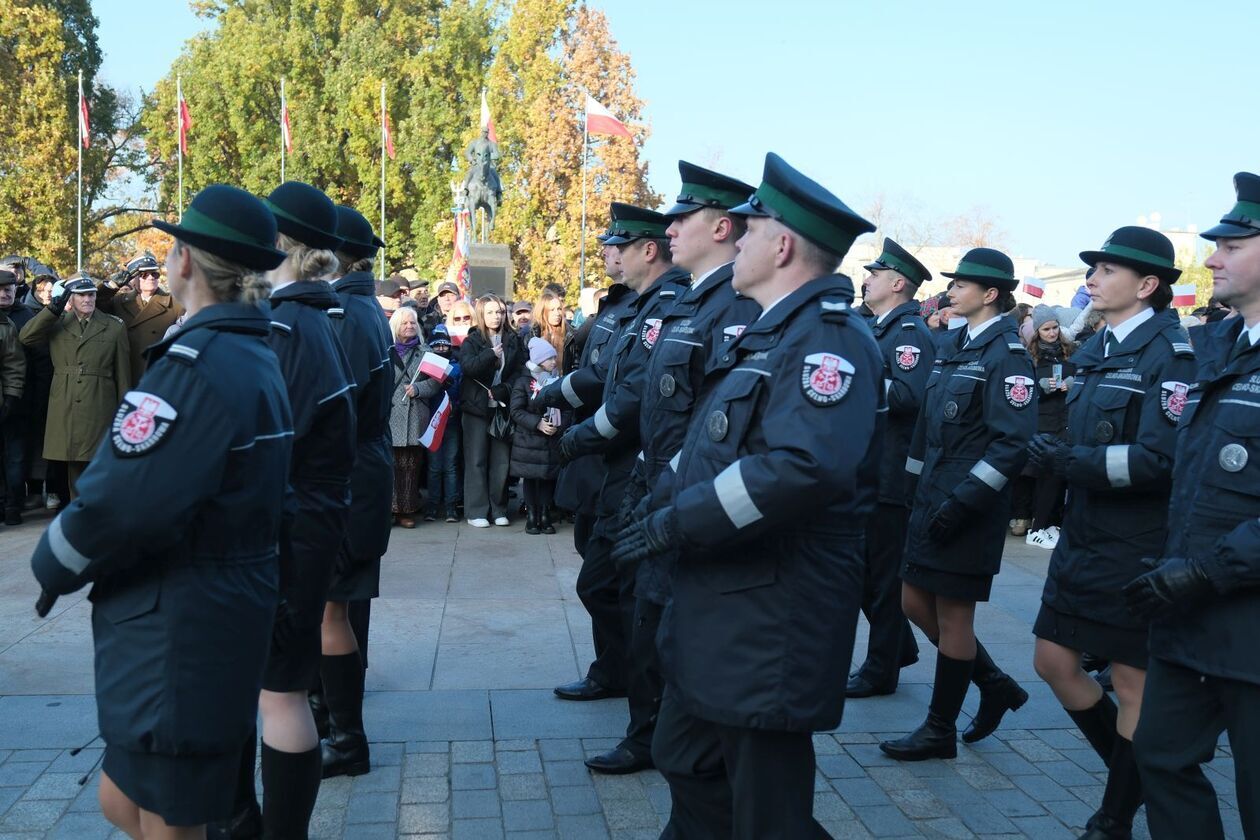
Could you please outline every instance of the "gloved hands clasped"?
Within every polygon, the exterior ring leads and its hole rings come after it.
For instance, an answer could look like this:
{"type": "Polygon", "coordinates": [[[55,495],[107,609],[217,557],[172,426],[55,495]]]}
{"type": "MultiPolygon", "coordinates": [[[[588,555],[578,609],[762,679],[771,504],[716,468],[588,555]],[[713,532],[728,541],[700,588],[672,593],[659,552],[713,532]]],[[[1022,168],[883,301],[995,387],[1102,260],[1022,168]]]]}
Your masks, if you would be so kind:
{"type": "Polygon", "coordinates": [[[1072,457],[1072,450],[1070,445],[1050,433],[1040,433],[1031,439],[1028,448],[1029,458],[1035,466],[1044,471],[1048,470],[1058,476],[1065,477],[1072,457]]]}
{"type": "Polygon", "coordinates": [[[652,556],[661,555],[673,549],[685,548],[685,541],[680,532],[675,507],[669,506],[658,510],[645,517],[626,524],[618,533],[612,551],[612,558],[618,566],[633,564],[652,556]]]}

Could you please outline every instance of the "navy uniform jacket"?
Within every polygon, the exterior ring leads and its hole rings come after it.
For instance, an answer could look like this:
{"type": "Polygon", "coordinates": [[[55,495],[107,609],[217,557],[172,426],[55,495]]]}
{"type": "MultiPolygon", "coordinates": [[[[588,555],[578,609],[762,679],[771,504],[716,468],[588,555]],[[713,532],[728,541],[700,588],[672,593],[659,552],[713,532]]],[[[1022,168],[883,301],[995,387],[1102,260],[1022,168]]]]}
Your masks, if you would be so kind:
{"type": "Polygon", "coordinates": [[[132,751],[175,755],[234,754],[255,724],[258,697],[277,601],[277,552],[292,438],[290,410],[277,360],[267,345],[268,317],[258,306],[236,303],[209,306],[188,320],[179,333],[149,350],[148,368],[137,388],[127,393],[78,487],[79,495],[48,527],[31,560],[41,587],[54,594],[67,594],[92,581],[95,682],[100,732],[106,744],[132,751]],[[118,504],[139,491],[156,502],[151,505],[118,504]]]}
{"type": "Polygon", "coordinates": [[[1168,540],[1161,555],[1165,557],[1191,557],[1202,560],[1219,595],[1209,602],[1178,617],[1156,621],[1151,627],[1150,652],[1154,656],[1206,675],[1260,684],[1260,659],[1254,646],[1260,635],[1260,487],[1260,348],[1252,347],[1233,360],[1228,359],[1242,326],[1241,317],[1195,328],[1192,333],[1199,364],[1196,386],[1191,389],[1179,426],[1168,520],[1168,540]]]}
{"type": "Polygon", "coordinates": [[[663,671],[684,708],[693,715],[727,725],[785,731],[827,730],[840,723],[863,586],[865,524],[874,507],[883,407],[883,387],[877,347],[864,320],[849,310],[854,291],[847,277],[832,274],[812,280],[761,315],[716,361],[706,380],[675,469],[677,523],[690,547],[682,552],[673,576],[673,599],[665,609],[658,639],[663,671]]]}
{"type": "Polygon", "coordinates": [[[918,476],[905,553],[906,562],[939,571],[976,576],[998,574],[1009,520],[1011,480],[1020,474],[1027,458],[1027,446],[1037,427],[1036,390],[1032,361],[1019,339],[1016,325],[1009,316],[987,327],[965,350],[967,328],[948,332],[954,341],[942,343],[930,377],[906,463],[907,472],[918,476]],[[951,496],[972,511],[964,527],[943,546],[928,537],[928,524],[938,507],[951,496]]]}
{"type": "Polygon", "coordinates": [[[879,474],[879,499],[881,503],[909,507],[912,499],[905,469],[906,459],[929,377],[933,369],[936,353],[936,345],[931,332],[920,315],[920,305],[912,300],[892,309],[881,323],[874,317],[867,319],[880,349],[888,413],[879,474]]]}
{"type": "Polygon", "coordinates": [[[1068,439],[1073,448],[1067,476],[1070,495],[1058,544],[1053,553],[1043,595],[1044,603],[1056,611],[1123,628],[1142,629],[1146,626],[1127,611],[1120,593],[1125,584],[1147,571],[1141,558],[1158,556],[1167,536],[1166,510],[1170,489],[1177,425],[1196,374],[1194,355],[1174,310],[1168,308],[1137,327],[1110,357],[1104,358],[1104,332],[1096,333],[1072,358],[1077,367],[1067,398],[1069,408],[1068,439]]]}
{"type": "Polygon", "coordinates": [[[338,306],[338,297],[325,281],[297,281],[276,290],[270,299],[272,332],[269,342],[279,361],[293,415],[294,436],[290,483],[297,509],[281,543],[281,596],[303,625],[317,625],[322,621],[323,607],[337,554],[345,533],[350,497],[349,483],[356,453],[354,387],[349,364],[326,311],[338,306]]]}
{"type": "Polygon", "coordinates": [[[346,534],[350,565],[359,566],[379,560],[387,550],[392,519],[393,456],[389,428],[393,387],[393,371],[388,352],[393,342],[387,323],[374,296],[375,287],[372,275],[366,272],[352,272],[332,284],[341,305],[329,310],[342,347],[349,361],[355,387],[357,452],[351,479],[351,504],[346,534]]]}

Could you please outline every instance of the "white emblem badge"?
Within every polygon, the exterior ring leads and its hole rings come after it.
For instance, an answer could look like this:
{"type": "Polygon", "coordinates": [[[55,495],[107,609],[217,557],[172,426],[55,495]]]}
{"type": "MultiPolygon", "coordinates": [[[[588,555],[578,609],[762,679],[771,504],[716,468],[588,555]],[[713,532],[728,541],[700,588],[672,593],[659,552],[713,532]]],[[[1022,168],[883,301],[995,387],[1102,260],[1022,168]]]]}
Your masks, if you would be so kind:
{"type": "Polygon", "coordinates": [[[131,391],[125,395],[113,419],[111,431],[113,448],[119,456],[129,457],[145,454],[152,450],[165,438],[177,417],[177,413],[172,406],[160,397],[145,392],[131,391]]]}
{"type": "Polygon", "coordinates": [[[1175,381],[1166,381],[1161,384],[1161,392],[1160,396],[1161,406],[1166,418],[1174,425],[1178,424],[1186,404],[1189,387],[1187,383],[1175,381]]]}
{"type": "Polygon", "coordinates": [[[903,345],[895,348],[896,356],[896,362],[899,368],[906,371],[913,370],[918,364],[921,351],[920,348],[909,345],[903,345]]]}
{"type": "Polygon", "coordinates": [[[1004,379],[1005,394],[1008,401],[1013,407],[1020,409],[1027,407],[1032,402],[1033,396],[1032,386],[1034,381],[1029,376],[1015,375],[1004,379]]]}
{"type": "Polygon", "coordinates": [[[801,387],[806,398],[816,405],[825,406],[835,404],[845,396],[851,385],[855,368],[849,361],[837,355],[825,352],[808,355],[804,359],[801,377],[801,387]]]}
{"type": "Polygon", "coordinates": [[[662,321],[658,318],[653,319],[646,319],[643,326],[641,334],[641,341],[646,349],[651,350],[654,346],[659,336],[660,328],[662,321]]]}

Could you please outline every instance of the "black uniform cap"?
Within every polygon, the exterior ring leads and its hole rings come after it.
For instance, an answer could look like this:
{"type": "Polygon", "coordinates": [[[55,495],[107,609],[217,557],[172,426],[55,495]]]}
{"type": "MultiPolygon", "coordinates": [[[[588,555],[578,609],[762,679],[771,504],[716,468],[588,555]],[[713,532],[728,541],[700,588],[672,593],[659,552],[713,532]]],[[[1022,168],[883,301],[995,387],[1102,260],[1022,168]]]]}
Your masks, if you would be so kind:
{"type": "Polygon", "coordinates": [[[756,188],[741,181],[684,161],[679,161],[679,171],[683,185],[674,205],[663,214],[670,217],[683,215],[707,207],[728,210],[747,201],[756,188]]]}
{"type": "Polygon", "coordinates": [[[192,246],[256,271],[273,270],[284,261],[286,254],[274,247],[277,233],[276,218],[263,202],[251,194],[233,186],[215,184],[202,189],[193,197],[179,225],[159,220],[152,222],[152,226],[192,246]]]}
{"type": "Polygon", "coordinates": [[[98,291],[96,285],[92,279],[85,275],[79,275],[66,281],[63,290],[71,294],[82,293],[90,293],[94,294],[98,291]]]}
{"type": "Polygon", "coordinates": [[[825,188],[794,169],[775,153],[767,153],[762,183],[746,203],[731,209],[733,215],[772,217],[815,244],[838,256],[844,256],[858,236],[875,231],[875,226],[855,212],[825,188]]]}
{"type": "Polygon", "coordinates": [[[1080,258],[1091,268],[1100,262],[1110,262],[1126,266],[1138,271],[1143,275],[1154,275],[1164,282],[1171,284],[1179,278],[1181,271],[1174,266],[1175,255],[1172,242],[1160,232],[1149,228],[1137,226],[1125,226],[1113,232],[1099,250],[1080,252],[1080,258]]]}
{"type": "Polygon", "coordinates": [[[134,258],[125,265],[125,273],[129,278],[141,272],[157,272],[160,270],[157,260],[151,252],[147,251],[140,256],[134,258]]]}
{"type": "Polygon", "coordinates": [[[1014,268],[1012,260],[1006,255],[998,250],[987,248],[973,248],[964,254],[955,272],[942,272],[943,276],[958,280],[971,281],[1004,291],[1014,291],[1019,282],[1014,276],[1014,268]]]}
{"type": "Polygon", "coordinates": [[[1220,219],[1220,223],[1201,234],[1203,238],[1214,241],[1220,238],[1244,238],[1260,234],[1260,176],[1246,172],[1239,172],[1233,177],[1237,200],[1233,208],[1220,219]]]}
{"type": "Polygon", "coordinates": [[[608,236],[603,243],[609,245],[619,245],[642,239],[664,239],[666,230],[672,219],[655,211],[619,202],[612,202],[611,207],[612,221],[608,236]]]}
{"type": "Polygon", "coordinates": [[[871,263],[864,266],[868,270],[892,270],[904,276],[910,283],[916,287],[931,279],[931,273],[925,266],[900,245],[890,238],[885,238],[882,253],[871,263]]]}
{"type": "Polygon", "coordinates": [[[0,269],[0,287],[14,285],[17,283],[16,276],[13,272],[6,269],[0,269]]]}
{"type": "Polygon", "coordinates": [[[336,206],[326,194],[311,185],[302,182],[288,181],[275,188],[263,201],[274,214],[278,230],[301,243],[315,249],[338,250],[342,241],[336,234],[338,227],[338,216],[336,206]]]}
{"type": "Polygon", "coordinates": [[[338,249],[348,255],[357,259],[374,257],[378,249],[383,248],[386,244],[375,235],[370,223],[363,215],[353,208],[343,205],[336,205],[337,220],[336,233],[341,242],[338,249]]]}

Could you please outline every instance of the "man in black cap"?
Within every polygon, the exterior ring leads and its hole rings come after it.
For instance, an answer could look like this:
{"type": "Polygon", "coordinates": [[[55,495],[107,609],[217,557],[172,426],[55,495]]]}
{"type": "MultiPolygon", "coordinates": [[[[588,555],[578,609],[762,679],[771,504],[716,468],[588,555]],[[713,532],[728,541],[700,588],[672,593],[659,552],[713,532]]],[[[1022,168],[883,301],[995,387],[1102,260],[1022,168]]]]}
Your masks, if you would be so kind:
{"type": "Polygon", "coordinates": [[[850,699],[891,694],[897,689],[900,669],[918,660],[918,648],[901,607],[900,570],[911,501],[910,488],[905,476],[905,461],[935,356],[935,342],[921,316],[915,293],[932,276],[925,266],[895,241],[885,237],[883,251],[876,260],[865,267],[870,273],[865,285],[864,303],[870,308],[869,323],[881,350],[888,413],[879,475],[879,503],[868,524],[866,539],[866,570],[863,606],[870,628],[866,661],[851,675],[845,692],[850,699]]]}
{"type": "Polygon", "coordinates": [[[13,272],[0,268],[0,392],[0,442],[4,463],[4,513],[6,525],[21,524],[21,511],[25,501],[25,419],[18,411],[23,393],[27,366],[24,350],[18,339],[20,326],[11,319],[8,311],[13,306],[17,280],[13,272]]]}
{"type": "Polygon", "coordinates": [[[401,301],[406,295],[406,288],[396,280],[388,279],[373,283],[376,300],[387,320],[399,307],[401,301]]]}
{"type": "Polygon", "coordinates": [[[15,302],[23,302],[27,296],[28,290],[26,283],[27,271],[26,258],[16,255],[8,255],[0,259],[0,270],[7,270],[15,276],[15,302]]]}
{"type": "Polygon", "coordinates": [[[1213,758],[1221,732],[1228,732],[1234,767],[1238,811],[1246,837],[1260,837],[1260,660],[1251,644],[1260,636],[1260,466],[1254,443],[1260,436],[1260,350],[1260,175],[1239,172],[1234,179],[1238,202],[1215,226],[1201,235],[1218,246],[1205,264],[1213,273],[1213,294],[1240,316],[1194,329],[1194,346],[1199,365],[1197,379],[1182,400],[1168,520],[1168,540],[1151,570],[1123,590],[1129,607],[1138,616],[1152,620],[1149,664],[1134,745],[1144,791],[1149,829],[1154,840],[1225,837],[1215,792],[1200,766],[1213,758]]]}
{"type": "Polygon", "coordinates": [[[812,816],[815,767],[812,733],[839,725],[861,597],[864,523],[874,506],[883,408],[882,364],[869,328],[850,308],[855,294],[849,278],[833,273],[856,237],[874,228],[833,195],[770,153],[761,185],[747,203],[728,211],[748,218],[734,267],[733,288],[763,306],[761,316],[716,355],[704,380],[685,441],[652,498],[653,513],[622,532],[615,551],[620,564],[677,550],[670,605],[664,610],[658,639],[667,685],[653,742],[653,759],[671,786],[673,809],[666,836],[692,838],[826,837],[812,816]]]}
{"type": "Polygon", "coordinates": [[[457,283],[446,281],[438,285],[433,301],[429,303],[421,322],[421,326],[426,336],[437,324],[445,324],[448,313],[455,302],[461,298],[461,292],[457,283]]]}

